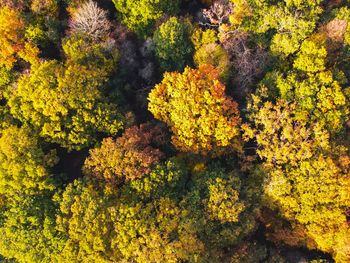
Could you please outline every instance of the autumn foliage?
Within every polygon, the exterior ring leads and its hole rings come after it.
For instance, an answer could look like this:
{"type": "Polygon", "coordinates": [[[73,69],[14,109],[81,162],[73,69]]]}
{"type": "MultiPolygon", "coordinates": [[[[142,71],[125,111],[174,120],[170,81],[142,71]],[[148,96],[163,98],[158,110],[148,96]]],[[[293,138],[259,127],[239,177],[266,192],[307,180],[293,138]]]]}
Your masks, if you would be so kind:
{"type": "Polygon", "coordinates": [[[149,124],[141,124],[139,127],[135,126],[127,129],[123,135],[115,140],[108,138],[104,139],[100,148],[92,149],[89,157],[85,162],[84,168],[86,173],[108,182],[115,183],[137,179],[150,172],[153,167],[165,156],[160,150],[155,147],[164,143],[165,136],[159,127],[153,127],[149,124]]]}
{"type": "Polygon", "coordinates": [[[225,94],[225,85],[220,82],[219,77],[219,73],[212,65],[203,65],[196,69],[186,68],[183,73],[174,72],[164,74],[163,81],[152,90],[149,96],[149,110],[153,113],[154,117],[168,124],[173,132],[172,142],[181,151],[190,151],[206,155],[210,152],[220,153],[225,149],[239,149],[239,125],[241,121],[239,116],[238,105],[236,102],[225,94]]]}
{"type": "Polygon", "coordinates": [[[320,263],[350,263],[350,1],[290,0],[0,0],[0,262],[43,263],[273,263],[299,262],[320,263]]]}
{"type": "Polygon", "coordinates": [[[17,59],[16,54],[24,48],[24,43],[23,38],[24,28],[25,24],[19,13],[15,10],[6,6],[1,8],[0,9],[0,65],[2,65],[11,68],[17,59]]]}

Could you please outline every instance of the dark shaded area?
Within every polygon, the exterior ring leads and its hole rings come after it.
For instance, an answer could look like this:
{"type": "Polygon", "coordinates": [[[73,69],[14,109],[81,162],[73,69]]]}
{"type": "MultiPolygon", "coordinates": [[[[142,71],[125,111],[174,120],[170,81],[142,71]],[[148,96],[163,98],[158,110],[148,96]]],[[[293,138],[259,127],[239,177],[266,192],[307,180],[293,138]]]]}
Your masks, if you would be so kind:
{"type": "Polygon", "coordinates": [[[57,165],[53,168],[53,172],[56,174],[62,174],[64,178],[62,178],[65,183],[69,183],[74,181],[75,179],[83,177],[83,174],[81,169],[87,156],[88,156],[88,150],[75,151],[71,151],[69,152],[65,149],[61,147],[56,147],[58,158],[59,156],[59,161],[57,165]]]}
{"type": "MultiPolygon", "coordinates": [[[[334,262],[331,255],[318,250],[309,250],[303,247],[293,247],[285,245],[281,243],[277,245],[274,243],[266,239],[265,237],[267,230],[263,224],[259,224],[259,227],[250,240],[252,243],[255,239],[259,244],[266,246],[269,252],[274,249],[281,252],[279,253],[286,259],[288,263],[306,263],[312,260],[321,259],[326,260],[330,262],[334,262]]],[[[263,261],[263,262],[268,263],[263,261]]]]}

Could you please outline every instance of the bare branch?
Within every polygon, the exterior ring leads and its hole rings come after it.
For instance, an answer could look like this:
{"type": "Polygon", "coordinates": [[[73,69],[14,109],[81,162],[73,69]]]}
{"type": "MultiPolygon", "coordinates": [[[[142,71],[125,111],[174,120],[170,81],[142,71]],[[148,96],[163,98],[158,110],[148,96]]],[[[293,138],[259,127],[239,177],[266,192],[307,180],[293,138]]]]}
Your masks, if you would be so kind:
{"type": "Polygon", "coordinates": [[[228,22],[228,19],[233,10],[233,4],[229,2],[226,0],[219,0],[215,2],[214,2],[212,6],[208,9],[204,9],[203,12],[203,16],[210,22],[204,24],[211,27],[219,27],[224,23],[228,22]]]}
{"type": "Polygon", "coordinates": [[[98,6],[94,1],[90,0],[77,9],[77,10],[73,15],[69,25],[72,33],[82,33],[86,34],[90,36],[95,40],[99,40],[105,38],[110,32],[111,28],[111,24],[107,17],[107,11],[100,8],[98,6]]]}

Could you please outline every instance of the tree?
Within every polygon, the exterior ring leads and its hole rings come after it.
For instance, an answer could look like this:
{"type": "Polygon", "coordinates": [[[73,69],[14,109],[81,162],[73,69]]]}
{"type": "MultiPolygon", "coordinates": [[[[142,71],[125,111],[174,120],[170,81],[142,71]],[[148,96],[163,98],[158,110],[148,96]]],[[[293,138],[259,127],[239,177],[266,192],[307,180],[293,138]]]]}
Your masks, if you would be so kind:
{"type": "Polygon", "coordinates": [[[261,75],[266,67],[267,62],[268,58],[268,54],[266,50],[259,45],[254,46],[254,48],[251,47],[252,37],[248,34],[244,32],[236,32],[238,33],[228,35],[224,38],[221,39],[222,44],[225,49],[226,53],[230,54],[230,64],[234,71],[233,75],[234,79],[234,83],[238,88],[238,95],[243,99],[250,93],[255,80],[261,75]]]}
{"type": "Polygon", "coordinates": [[[2,205],[0,209],[1,213],[0,228],[1,239],[0,242],[0,254],[8,259],[13,259],[17,262],[57,262],[56,256],[59,255],[63,247],[62,238],[56,230],[55,217],[55,213],[56,207],[54,202],[52,202],[50,195],[44,194],[45,195],[31,196],[22,195],[20,200],[12,200],[11,197],[4,199],[6,205],[2,205]]]}
{"type": "Polygon", "coordinates": [[[225,49],[221,46],[217,44],[206,44],[197,49],[194,55],[194,61],[197,66],[208,64],[212,65],[219,71],[221,79],[225,81],[227,81],[229,77],[230,73],[229,74],[230,68],[230,63],[229,56],[225,49]]]}
{"type": "Polygon", "coordinates": [[[239,130],[238,126],[241,121],[239,115],[238,104],[230,98],[225,95],[225,86],[218,80],[219,72],[210,65],[203,65],[196,69],[186,68],[182,74],[177,72],[169,73],[165,73],[162,83],[156,85],[149,95],[149,110],[153,113],[154,117],[168,124],[173,132],[172,141],[175,146],[182,151],[189,151],[206,155],[210,153],[217,154],[221,153],[225,149],[240,149],[239,137],[239,130]]]}
{"type": "Polygon", "coordinates": [[[250,117],[253,124],[253,128],[245,126],[247,136],[255,139],[258,146],[257,154],[263,160],[266,176],[266,180],[264,184],[264,191],[266,203],[271,209],[277,209],[282,216],[296,226],[301,225],[308,237],[314,240],[318,249],[334,254],[335,258],[344,258],[345,262],[349,260],[348,248],[349,236],[349,228],[346,217],[350,204],[350,197],[346,193],[350,190],[349,169],[350,157],[346,154],[347,148],[330,141],[330,133],[319,123],[310,124],[304,120],[300,120],[295,113],[295,104],[289,104],[281,99],[274,104],[268,101],[264,103],[261,97],[253,96],[253,102],[250,109],[251,113],[250,117]]]}
{"type": "Polygon", "coordinates": [[[109,189],[104,183],[89,179],[81,179],[67,186],[66,190],[57,199],[60,205],[60,211],[57,218],[58,230],[65,235],[65,247],[59,258],[63,261],[76,261],[83,260],[105,262],[115,261],[154,262],[179,262],[183,260],[193,261],[197,257],[203,253],[203,245],[196,234],[195,222],[183,208],[177,203],[181,196],[177,190],[172,191],[172,185],[177,184],[178,180],[182,181],[180,168],[177,164],[168,162],[167,164],[158,166],[148,175],[137,180],[128,182],[117,191],[109,189]],[[170,192],[174,193],[172,199],[168,196],[170,192]]]}
{"type": "Polygon", "coordinates": [[[48,141],[57,143],[69,149],[80,149],[92,144],[94,140],[96,132],[103,132],[109,134],[115,134],[122,126],[122,118],[115,104],[107,103],[103,93],[102,85],[106,82],[108,72],[99,69],[77,64],[73,64],[63,65],[54,60],[42,62],[36,67],[32,67],[30,74],[21,76],[17,84],[16,88],[11,90],[8,95],[8,103],[13,116],[23,122],[28,124],[38,130],[41,136],[47,139],[48,141]]]}
{"type": "Polygon", "coordinates": [[[57,182],[51,173],[51,169],[58,161],[55,150],[49,151],[44,151],[38,137],[25,126],[19,128],[12,125],[0,131],[0,233],[2,237],[0,241],[0,254],[8,259],[13,259],[17,262],[50,262],[55,261],[55,257],[61,249],[61,237],[56,233],[55,226],[54,215],[56,207],[50,198],[56,188],[57,182]]]}
{"type": "Polygon", "coordinates": [[[134,126],[127,129],[123,135],[115,140],[111,138],[107,138],[102,141],[101,147],[90,150],[90,156],[86,159],[84,167],[85,173],[114,184],[119,184],[125,181],[138,179],[151,171],[155,164],[159,163],[160,160],[163,159],[164,155],[159,149],[153,147],[152,145],[159,145],[163,143],[165,138],[164,134],[159,127],[153,127],[149,124],[141,124],[140,127],[134,126]]]}
{"type": "Polygon", "coordinates": [[[155,47],[155,53],[160,63],[161,68],[165,71],[170,71],[177,70],[182,71],[186,65],[190,64],[193,50],[192,44],[190,40],[190,26],[188,23],[181,21],[175,17],[171,17],[171,18],[159,26],[159,28],[155,32],[153,38],[154,43],[155,47]]]}
{"type": "Polygon", "coordinates": [[[294,68],[307,72],[314,73],[326,70],[325,63],[326,65],[327,50],[325,46],[325,39],[321,36],[314,36],[313,39],[308,39],[302,42],[301,46],[296,59],[295,59],[293,64],[294,68]]]}
{"type": "Polygon", "coordinates": [[[171,199],[162,197],[146,204],[141,202],[136,204],[124,203],[112,209],[112,215],[116,232],[115,238],[112,240],[114,250],[119,250],[125,260],[137,262],[168,262],[195,261],[203,252],[203,244],[198,238],[196,232],[196,223],[194,219],[187,216],[189,211],[182,209],[171,199]]]}
{"type": "Polygon", "coordinates": [[[116,66],[119,59],[119,52],[116,45],[115,41],[111,39],[102,41],[102,40],[96,42],[93,38],[85,34],[77,33],[71,35],[67,38],[63,39],[62,47],[64,51],[65,56],[67,60],[66,63],[69,64],[79,64],[85,66],[87,66],[91,69],[96,68],[102,71],[104,76],[108,76],[116,70],[116,66]]]}
{"type": "Polygon", "coordinates": [[[112,200],[113,196],[105,192],[103,186],[98,184],[94,181],[90,180],[79,179],[68,185],[62,194],[55,197],[55,201],[59,204],[59,209],[56,220],[57,224],[57,230],[61,233],[64,245],[62,250],[58,257],[59,262],[75,262],[79,261],[102,262],[110,262],[110,260],[120,260],[120,253],[116,250],[111,250],[111,242],[114,231],[110,215],[108,204],[112,200]]]}
{"type": "Polygon", "coordinates": [[[93,0],[89,0],[76,10],[73,14],[69,25],[70,29],[73,34],[86,34],[96,41],[107,38],[110,32],[111,28],[111,24],[108,19],[107,15],[107,11],[100,8],[98,6],[93,0]]]}
{"type": "Polygon", "coordinates": [[[327,71],[317,73],[304,75],[297,72],[291,72],[285,77],[281,75],[277,77],[276,84],[282,98],[296,103],[296,113],[299,119],[301,119],[318,122],[327,127],[332,132],[339,132],[343,127],[349,113],[349,97],[347,89],[343,89],[337,80],[334,80],[332,72],[327,71]]]}
{"type": "Polygon", "coordinates": [[[40,146],[38,138],[28,131],[26,127],[20,128],[15,126],[11,126],[1,131],[0,136],[0,194],[6,195],[9,198],[17,199],[24,195],[28,196],[41,194],[55,189],[55,185],[53,177],[50,173],[50,169],[56,164],[58,160],[55,151],[44,152],[40,146]]]}
{"type": "Polygon", "coordinates": [[[212,163],[205,166],[203,170],[193,173],[191,177],[190,186],[182,202],[183,206],[189,209],[191,215],[197,223],[197,230],[202,238],[209,257],[208,262],[217,262],[222,255],[221,249],[225,249],[225,247],[234,247],[255,230],[257,226],[255,218],[255,214],[260,205],[259,186],[261,180],[254,173],[243,179],[238,171],[227,169],[218,163],[212,163]]]}
{"type": "Polygon", "coordinates": [[[149,34],[151,29],[155,22],[161,18],[164,14],[174,15],[177,13],[179,5],[179,0],[136,0],[138,1],[130,0],[113,0],[115,6],[121,17],[120,19],[125,26],[134,31],[141,36],[145,36],[149,34]]]}
{"type": "Polygon", "coordinates": [[[0,60],[1,66],[5,66],[8,68],[12,68],[13,64],[16,62],[17,58],[16,56],[18,52],[22,50],[24,46],[23,36],[25,24],[23,20],[20,16],[19,12],[6,6],[4,7],[0,7],[0,60]]]}
{"type": "Polygon", "coordinates": [[[220,178],[216,178],[215,180],[210,182],[208,187],[209,191],[208,209],[209,218],[216,220],[218,220],[222,223],[231,222],[238,222],[240,213],[245,209],[244,203],[239,201],[239,192],[235,189],[232,188],[232,183],[228,180],[224,180],[220,178]]]}
{"type": "Polygon", "coordinates": [[[278,100],[275,105],[269,101],[264,102],[261,97],[253,95],[253,101],[249,108],[251,112],[250,117],[254,127],[244,124],[243,127],[245,131],[244,136],[247,140],[251,138],[255,139],[258,145],[257,153],[266,163],[275,166],[283,165],[287,162],[291,164],[296,165],[300,162],[313,156],[315,152],[329,149],[329,133],[319,123],[315,123],[309,126],[308,122],[299,120],[295,115],[295,104],[289,104],[283,100],[278,100]]]}

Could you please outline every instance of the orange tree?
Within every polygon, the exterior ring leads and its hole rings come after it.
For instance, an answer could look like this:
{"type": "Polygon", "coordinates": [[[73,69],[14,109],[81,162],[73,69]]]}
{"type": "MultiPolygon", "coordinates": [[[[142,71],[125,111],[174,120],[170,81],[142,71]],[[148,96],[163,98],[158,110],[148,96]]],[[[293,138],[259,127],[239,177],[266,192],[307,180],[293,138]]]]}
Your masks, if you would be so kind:
{"type": "Polygon", "coordinates": [[[11,69],[16,60],[16,55],[19,51],[23,49],[23,45],[22,34],[24,33],[24,29],[25,25],[23,20],[20,17],[18,12],[8,7],[0,8],[0,65],[5,66],[11,69]]]}
{"type": "Polygon", "coordinates": [[[140,127],[134,126],[126,130],[123,135],[115,140],[111,138],[105,138],[102,142],[101,147],[90,150],[90,156],[85,160],[84,171],[87,174],[97,178],[102,179],[113,184],[131,180],[139,178],[151,171],[152,167],[160,161],[165,156],[160,150],[151,146],[161,143],[165,137],[163,133],[159,127],[153,127],[149,124],[141,124],[140,127]]]}
{"type": "Polygon", "coordinates": [[[186,68],[183,73],[174,72],[164,74],[163,81],[154,88],[149,95],[149,109],[155,118],[165,122],[170,126],[173,133],[172,140],[173,144],[181,151],[198,153],[206,155],[211,151],[216,155],[222,153],[228,149],[240,149],[239,130],[239,125],[241,121],[239,114],[238,105],[234,100],[225,95],[225,85],[219,81],[219,72],[212,65],[203,65],[196,69],[186,68]]]}

